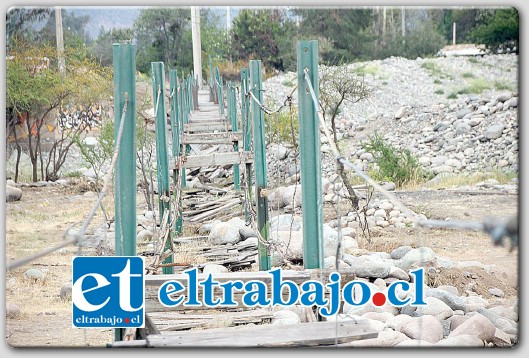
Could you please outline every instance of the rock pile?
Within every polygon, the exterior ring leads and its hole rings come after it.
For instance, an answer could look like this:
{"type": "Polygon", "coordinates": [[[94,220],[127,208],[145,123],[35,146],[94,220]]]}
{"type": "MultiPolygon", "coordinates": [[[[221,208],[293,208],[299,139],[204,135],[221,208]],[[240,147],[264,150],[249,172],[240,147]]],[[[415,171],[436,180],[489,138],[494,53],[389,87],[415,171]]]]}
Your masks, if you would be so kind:
{"type": "MultiPolygon", "coordinates": [[[[367,320],[379,334],[377,338],[352,342],[346,345],[357,346],[386,347],[391,346],[437,346],[456,347],[511,346],[518,342],[518,302],[513,299],[503,299],[492,293],[486,296],[478,294],[468,284],[462,293],[457,287],[448,285],[433,287],[426,285],[424,294],[426,305],[418,307],[408,305],[398,308],[387,303],[381,306],[375,306],[372,302],[359,306],[351,306],[345,302],[340,313],[327,319],[342,321],[356,321],[367,320]]],[[[437,256],[431,248],[423,247],[413,249],[407,245],[397,248],[390,253],[370,252],[363,250],[356,250],[355,255],[343,254],[340,268],[354,272],[358,280],[362,280],[369,286],[372,293],[383,292],[387,296],[388,285],[396,280],[411,281],[409,271],[417,267],[426,267],[427,276],[445,267],[462,268],[480,264],[461,261],[453,261],[437,256]]],[[[396,295],[402,300],[409,298],[413,299],[415,292],[396,291],[396,295]]],[[[360,294],[361,288],[357,291],[353,290],[353,295],[360,294]]],[[[298,307],[292,307],[292,312],[299,312],[298,307]]],[[[504,292],[496,288],[495,293],[504,292]]],[[[304,322],[302,314],[299,321],[304,322]]]]}
{"type": "MultiPolygon", "coordinates": [[[[411,151],[423,166],[435,175],[442,175],[497,170],[518,172],[518,131],[517,57],[512,55],[486,55],[479,61],[471,61],[466,58],[426,59],[407,60],[400,57],[348,65],[353,72],[369,66],[371,73],[366,73],[365,82],[375,90],[369,99],[354,104],[346,103],[336,119],[337,139],[345,140],[343,148],[349,159],[364,169],[375,160],[373,153],[366,153],[360,143],[376,130],[393,146],[411,151]],[[436,92],[436,84],[446,89],[456,89],[469,85],[463,74],[485,80],[487,84],[485,91],[480,94],[461,95],[453,100],[436,92]],[[510,87],[514,90],[509,92],[492,88],[494,82],[497,88],[510,87]],[[437,69],[435,73],[427,70],[426,62],[437,69]]],[[[294,184],[297,177],[293,175],[299,171],[299,159],[294,150],[283,144],[270,144],[268,162],[271,182],[282,173],[286,184],[294,184]]],[[[291,90],[289,86],[296,77],[294,73],[285,73],[267,80],[263,85],[268,100],[272,103],[281,103],[291,90]]],[[[322,166],[323,177],[329,178],[335,170],[334,163],[326,137],[321,134],[322,166]]]]}

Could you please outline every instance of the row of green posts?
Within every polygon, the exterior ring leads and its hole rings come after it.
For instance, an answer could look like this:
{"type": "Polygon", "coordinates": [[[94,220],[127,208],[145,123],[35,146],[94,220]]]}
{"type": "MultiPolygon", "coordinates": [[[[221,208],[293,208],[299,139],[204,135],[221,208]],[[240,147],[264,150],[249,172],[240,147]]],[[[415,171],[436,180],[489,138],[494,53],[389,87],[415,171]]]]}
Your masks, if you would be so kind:
{"type": "MultiPolygon", "coordinates": [[[[304,268],[323,268],[323,239],[320,140],[318,113],[319,109],[313,101],[305,76],[306,70],[318,99],[318,41],[299,41],[297,48],[298,109],[299,114],[303,228],[304,268]]],[[[115,139],[117,140],[122,111],[127,105],[124,128],[116,166],[114,191],[115,201],[115,256],[136,256],[136,83],[135,46],[131,44],[113,44],[115,139]]],[[[264,190],[267,186],[265,129],[264,114],[259,105],[247,95],[250,90],[258,101],[263,103],[261,61],[251,60],[248,69],[242,69],[240,86],[243,141],[243,151],[250,151],[250,127],[252,131],[255,173],[255,194],[257,202],[257,226],[265,243],[269,237],[268,204],[264,190]],[[250,113],[253,122],[250,126],[250,113]]],[[[152,62],[152,73],[156,134],[159,207],[161,221],[165,214],[170,215],[169,157],[167,151],[167,122],[165,106],[165,71],[163,62],[152,62]]],[[[172,139],[171,157],[175,165],[181,154],[180,140],[191,111],[197,108],[197,84],[192,74],[179,80],[175,69],[169,69],[169,96],[172,139]]],[[[219,105],[220,116],[224,114],[223,81],[217,66],[213,69],[210,57],[209,66],[210,98],[219,105]]],[[[228,105],[228,116],[234,132],[238,130],[236,85],[229,83],[227,99],[228,105]]],[[[265,245],[259,241],[259,270],[270,270],[270,257],[265,245]]],[[[180,175],[183,187],[185,183],[185,168],[175,170],[173,177],[175,188],[180,175]]],[[[246,163],[246,185],[252,188],[251,164],[246,163]]],[[[182,218],[179,212],[174,232],[182,233],[182,218]]],[[[238,164],[234,169],[236,190],[240,189],[238,164]]],[[[173,273],[172,266],[162,268],[164,274],[173,273]]],[[[116,330],[116,340],[122,340],[122,330],[116,330]]],[[[166,249],[170,249],[172,240],[168,240],[166,249]]],[[[167,258],[164,263],[172,263],[172,258],[167,258]]],[[[235,144],[234,151],[240,150],[235,144]]]]}
{"type": "MultiPolygon", "coordinates": [[[[323,268],[321,172],[321,166],[318,110],[313,101],[304,75],[307,69],[317,97],[318,93],[318,56],[317,41],[299,41],[298,46],[298,100],[299,106],[301,173],[304,247],[304,268],[323,268]]],[[[136,120],[135,87],[135,46],[131,44],[114,44],[114,61],[115,137],[119,126],[120,114],[127,99],[126,122],[120,148],[115,178],[116,255],[136,255],[136,154],[135,124],[136,120]]],[[[249,90],[263,104],[261,60],[251,60],[248,69],[243,69],[240,74],[240,108],[244,151],[251,151],[251,137],[253,137],[257,226],[265,242],[269,237],[268,202],[264,190],[267,186],[265,127],[264,114],[259,105],[248,94],[249,90]]],[[[155,107],[156,144],[160,221],[166,212],[170,215],[169,157],[167,150],[167,123],[165,101],[166,88],[164,63],[152,62],[153,95],[155,107]]],[[[170,121],[172,138],[171,157],[175,165],[182,153],[181,142],[184,125],[188,122],[191,111],[197,108],[197,84],[192,74],[179,80],[176,69],[169,69],[169,80],[170,121]]],[[[213,68],[210,58],[209,67],[210,98],[218,102],[220,114],[224,114],[224,83],[217,67],[213,68]]],[[[227,85],[227,115],[233,132],[238,131],[237,86],[230,81],[227,85]]],[[[270,257],[266,247],[259,242],[259,266],[261,270],[270,270],[270,257]]],[[[181,180],[181,185],[185,186],[185,168],[173,174],[173,182],[176,188],[177,180],[181,180]]],[[[252,187],[251,163],[246,163],[246,186],[252,187]]],[[[239,165],[234,166],[235,189],[240,190],[239,165]]],[[[173,231],[182,233],[182,220],[180,212],[173,231]]],[[[172,266],[162,268],[164,274],[172,273],[172,266]]],[[[234,151],[239,151],[238,145],[234,143],[234,151]]],[[[163,263],[171,263],[173,259],[169,258],[163,263]]],[[[167,250],[172,245],[168,241],[167,250]]]]}

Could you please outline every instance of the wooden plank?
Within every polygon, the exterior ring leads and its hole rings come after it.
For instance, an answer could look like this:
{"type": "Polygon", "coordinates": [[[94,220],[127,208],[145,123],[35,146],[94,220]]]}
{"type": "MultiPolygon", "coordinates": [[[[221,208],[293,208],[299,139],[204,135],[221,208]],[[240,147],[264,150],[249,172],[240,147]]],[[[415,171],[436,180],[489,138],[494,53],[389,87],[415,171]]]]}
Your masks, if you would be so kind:
{"type": "Polygon", "coordinates": [[[192,222],[196,222],[200,221],[225,210],[231,209],[235,206],[241,203],[242,203],[243,199],[241,198],[237,198],[219,207],[199,214],[192,217],[189,217],[189,221],[192,222]]]}
{"type": "Polygon", "coordinates": [[[114,341],[111,346],[113,348],[147,348],[148,346],[147,341],[145,340],[134,340],[130,341],[114,341]]]}
{"type": "MultiPolygon", "coordinates": [[[[271,275],[266,271],[259,271],[255,272],[242,272],[220,273],[211,274],[213,279],[219,282],[224,282],[236,280],[246,281],[257,280],[267,283],[271,283],[271,275]]],[[[159,286],[169,280],[177,281],[184,285],[187,285],[188,278],[188,274],[166,274],[162,275],[145,275],[145,286],[159,286]]],[[[307,270],[303,271],[287,270],[281,270],[281,276],[283,280],[290,280],[299,284],[312,278],[312,273],[307,270]]],[[[197,277],[198,280],[204,280],[209,276],[198,272],[197,277]]],[[[314,275],[319,275],[319,272],[314,275]]]]}
{"type": "Polygon", "coordinates": [[[237,133],[231,132],[226,132],[222,133],[218,133],[198,134],[184,134],[182,140],[182,144],[233,144],[234,142],[238,142],[242,140],[242,133],[238,132],[237,133]]]}
{"type": "Polygon", "coordinates": [[[253,160],[251,156],[251,152],[242,152],[241,156],[239,152],[230,152],[222,153],[213,153],[209,155],[191,155],[186,157],[186,160],[183,164],[183,168],[207,167],[210,166],[221,166],[238,164],[245,163],[251,163],[253,160]]]}
{"type": "Polygon", "coordinates": [[[168,333],[164,335],[151,335],[147,337],[147,346],[152,347],[296,347],[325,346],[378,337],[378,333],[367,320],[336,322],[329,322],[303,323],[301,324],[280,326],[272,325],[262,325],[232,329],[216,329],[197,331],[189,331],[173,333],[168,333]]]}
{"type": "Polygon", "coordinates": [[[210,123],[190,123],[184,124],[184,130],[187,132],[198,132],[205,131],[209,132],[217,130],[226,130],[230,131],[231,129],[231,125],[227,124],[224,122],[212,122],[210,123]]]}

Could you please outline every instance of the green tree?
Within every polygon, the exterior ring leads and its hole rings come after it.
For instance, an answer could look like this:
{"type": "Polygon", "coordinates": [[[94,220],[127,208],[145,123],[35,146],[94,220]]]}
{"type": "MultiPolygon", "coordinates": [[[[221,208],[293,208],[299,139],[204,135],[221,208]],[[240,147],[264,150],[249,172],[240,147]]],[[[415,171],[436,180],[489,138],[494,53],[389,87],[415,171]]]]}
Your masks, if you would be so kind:
{"type": "Polygon", "coordinates": [[[113,62],[113,49],[112,45],[115,43],[130,42],[133,40],[133,29],[111,29],[105,32],[104,28],[101,28],[100,33],[98,37],[90,46],[88,50],[89,53],[92,58],[97,59],[102,66],[112,66],[113,62]]]}
{"type": "Polygon", "coordinates": [[[191,69],[192,57],[190,34],[189,41],[185,41],[186,33],[190,26],[190,8],[150,8],[141,11],[133,26],[137,47],[137,67],[141,72],[150,73],[151,69],[151,62],[158,61],[163,61],[166,67],[191,69]]]}
{"type": "Polygon", "coordinates": [[[221,16],[208,8],[202,7],[200,9],[200,26],[203,64],[203,68],[207,70],[208,66],[207,59],[210,54],[214,60],[227,60],[229,57],[229,39],[227,31],[221,24],[221,16]]]}
{"type": "Polygon", "coordinates": [[[232,56],[234,60],[239,60],[258,59],[262,60],[265,66],[269,68],[284,69],[284,62],[279,47],[286,48],[285,42],[291,37],[293,28],[292,23],[286,16],[286,12],[278,9],[243,9],[238,14],[234,20],[231,36],[232,50],[232,56]]]}
{"type": "Polygon", "coordinates": [[[6,15],[6,43],[9,48],[10,41],[14,36],[23,38],[28,36],[32,33],[31,24],[37,21],[41,21],[49,15],[51,8],[14,7],[13,7],[9,9],[6,15]]]}
{"type": "Polygon", "coordinates": [[[461,9],[451,9],[433,10],[431,11],[432,17],[437,23],[439,32],[444,36],[447,42],[452,43],[453,35],[453,23],[456,23],[456,44],[465,43],[469,41],[468,35],[477,24],[477,21],[479,9],[473,8],[463,8],[461,9]],[[437,16],[432,13],[438,12],[437,16]]]}
{"type": "Polygon", "coordinates": [[[21,41],[13,42],[8,53],[9,58],[6,68],[6,107],[14,114],[15,118],[26,118],[20,124],[25,126],[28,135],[27,142],[28,151],[32,166],[32,181],[38,181],[40,165],[40,177],[44,180],[53,180],[57,178],[58,171],[63,163],[70,143],[64,143],[68,138],[64,136],[53,143],[52,148],[59,151],[59,157],[49,154],[45,172],[41,146],[42,138],[42,129],[48,124],[54,126],[53,113],[66,104],[82,105],[87,107],[104,99],[111,93],[111,75],[109,70],[101,67],[95,63],[85,59],[81,60],[75,56],[71,56],[71,49],[65,47],[66,73],[61,73],[58,69],[57,51],[54,47],[21,41]],[[50,159],[58,160],[50,166],[50,159]]]}
{"type": "Polygon", "coordinates": [[[328,52],[322,57],[322,61],[330,65],[337,64],[344,62],[351,62],[360,57],[363,48],[362,44],[366,39],[366,29],[372,24],[372,11],[368,9],[349,9],[338,8],[334,9],[297,9],[293,12],[302,18],[300,25],[299,33],[305,36],[321,36],[332,42],[332,50],[328,52]]]}
{"type": "Polygon", "coordinates": [[[469,33],[469,38],[480,44],[484,44],[493,51],[511,49],[515,48],[518,53],[519,31],[519,15],[517,9],[512,8],[486,9],[481,10],[478,16],[478,25],[469,33]]]}

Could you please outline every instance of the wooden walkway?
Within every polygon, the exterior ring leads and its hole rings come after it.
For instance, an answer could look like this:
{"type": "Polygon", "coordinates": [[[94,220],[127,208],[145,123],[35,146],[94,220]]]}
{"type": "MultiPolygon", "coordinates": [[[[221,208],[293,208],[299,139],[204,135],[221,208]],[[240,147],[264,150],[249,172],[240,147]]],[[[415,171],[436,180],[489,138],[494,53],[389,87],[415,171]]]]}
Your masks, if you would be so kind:
{"type": "MultiPolygon", "coordinates": [[[[191,113],[188,123],[184,124],[184,131],[181,144],[182,146],[194,144],[223,145],[233,145],[238,144],[238,148],[242,148],[242,131],[232,131],[232,126],[225,114],[220,114],[220,110],[219,105],[210,101],[209,90],[199,90],[197,98],[198,100],[198,110],[191,113]]],[[[224,166],[238,164],[242,164],[252,161],[252,152],[236,151],[232,149],[231,151],[202,154],[187,155],[182,164],[182,168],[191,168],[215,166],[224,166]]]]}
{"type": "MultiPolygon", "coordinates": [[[[318,322],[311,308],[305,308],[307,323],[285,326],[270,325],[274,311],[270,308],[248,308],[242,302],[242,292],[235,295],[234,300],[239,303],[237,307],[231,308],[213,309],[202,306],[193,308],[178,306],[171,308],[161,305],[158,299],[158,290],[161,285],[169,280],[176,280],[186,287],[188,276],[182,273],[169,275],[147,275],[145,279],[145,296],[146,328],[127,333],[126,337],[135,337],[135,340],[115,341],[111,347],[287,347],[332,346],[354,341],[378,337],[378,333],[365,321],[329,322],[318,322]]],[[[186,146],[194,144],[205,145],[219,145],[225,151],[207,151],[185,155],[175,163],[173,169],[214,167],[239,164],[244,171],[244,164],[252,161],[253,157],[252,153],[234,149],[243,147],[241,131],[232,131],[232,125],[226,115],[220,113],[219,105],[210,101],[209,90],[200,90],[197,97],[198,109],[192,112],[181,137],[181,152],[185,153],[186,146]]],[[[244,263],[248,256],[255,257],[258,247],[241,244],[227,248],[213,247],[203,252],[203,256],[210,256],[216,259],[216,263],[237,266],[229,254],[235,251],[240,262],[244,263]]],[[[265,283],[271,291],[270,275],[264,271],[252,272],[237,271],[222,274],[218,273],[212,275],[214,280],[221,282],[239,280],[244,282],[258,280],[265,283]]],[[[299,285],[321,273],[308,270],[300,271],[282,270],[283,280],[293,281],[299,285]]],[[[187,238],[181,242],[175,239],[175,244],[184,243],[196,238],[187,238]]],[[[229,207],[237,205],[232,195],[229,207]]],[[[207,217],[200,212],[201,220],[207,217]]],[[[209,200],[209,204],[215,204],[215,200],[209,200]]],[[[200,272],[199,277],[206,276],[200,272]]],[[[196,205],[190,209],[196,210],[196,205]]],[[[345,272],[342,278],[347,278],[345,272]]],[[[215,289],[214,294],[220,294],[215,289]]]]}

